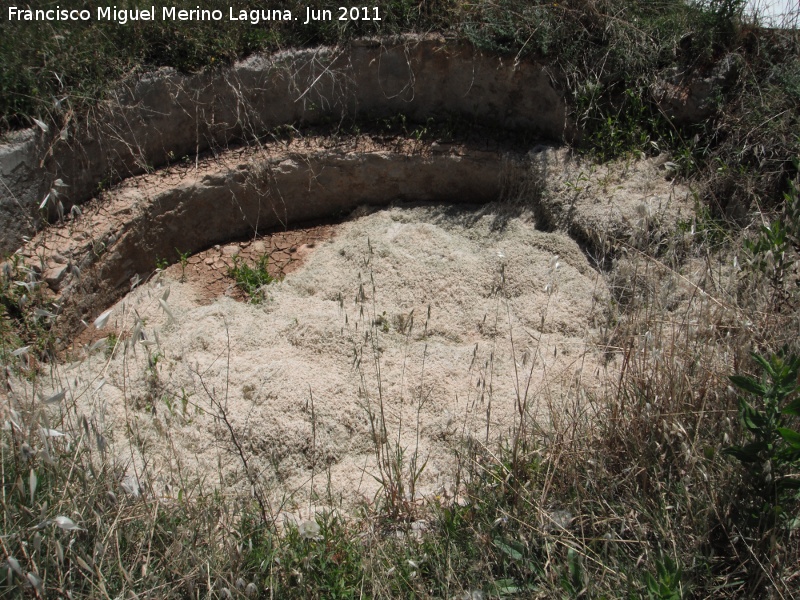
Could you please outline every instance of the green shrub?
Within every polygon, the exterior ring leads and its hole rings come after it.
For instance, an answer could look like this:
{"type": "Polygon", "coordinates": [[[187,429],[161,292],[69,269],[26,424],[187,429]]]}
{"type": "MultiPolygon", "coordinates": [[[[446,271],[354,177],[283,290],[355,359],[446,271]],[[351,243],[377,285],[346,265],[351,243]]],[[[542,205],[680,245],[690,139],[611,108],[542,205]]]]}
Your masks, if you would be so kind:
{"type": "Polygon", "coordinates": [[[731,383],[757,400],[752,405],[745,396],[739,397],[739,413],[748,443],[726,448],[725,453],[739,460],[747,470],[749,484],[763,501],[763,505],[755,508],[772,517],[767,521],[772,524],[776,518],[792,517],[797,515],[787,515],[785,503],[795,504],[800,490],[800,434],[798,430],[800,413],[798,374],[800,370],[800,357],[777,354],[768,359],[754,352],[752,357],[764,372],[761,381],[751,376],[736,375],[730,377],[731,383]]]}
{"type": "Polygon", "coordinates": [[[251,302],[256,303],[261,302],[264,298],[263,287],[275,280],[268,272],[268,257],[265,255],[261,257],[254,268],[242,261],[237,255],[233,260],[234,264],[229,270],[229,274],[235,281],[237,286],[250,298],[251,302]]]}
{"type": "Polygon", "coordinates": [[[784,194],[784,202],[780,214],[769,224],[762,225],[757,236],[744,242],[744,246],[748,254],[747,266],[750,275],[765,276],[772,287],[776,308],[780,308],[780,304],[792,299],[796,295],[798,282],[794,277],[800,249],[800,190],[795,182],[789,181],[790,190],[784,194]]]}

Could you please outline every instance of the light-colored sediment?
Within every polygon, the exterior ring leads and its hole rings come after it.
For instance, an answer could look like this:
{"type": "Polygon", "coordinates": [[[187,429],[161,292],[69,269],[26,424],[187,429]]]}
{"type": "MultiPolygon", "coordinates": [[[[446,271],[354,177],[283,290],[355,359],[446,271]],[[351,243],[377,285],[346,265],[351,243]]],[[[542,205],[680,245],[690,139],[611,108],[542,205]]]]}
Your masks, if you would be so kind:
{"type": "MultiPolygon", "coordinates": [[[[658,235],[691,214],[688,191],[670,183],[660,160],[631,161],[597,168],[574,159],[564,150],[545,148],[527,157],[527,168],[514,170],[517,178],[497,185],[499,201],[481,205],[438,203],[398,203],[385,208],[364,206],[309,245],[294,243],[302,259],[283,280],[266,287],[266,301],[256,305],[234,300],[220,283],[237,251],[251,261],[270,245],[257,237],[213,248],[191,261],[183,283],[180,264],[147,278],[113,306],[108,325],[98,333],[90,323],[79,339],[88,345],[113,331],[120,339],[110,360],[102,343],[87,358],[64,367],[71,397],[99,428],[109,431],[129,482],[146,467],[162,494],[172,494],[198,476],[211,486],[244,485],[245,478],[227,427],[220,419],[223,410],[260,481],[266,484],[275,503],[288,498],[285,509],[330,503],[351,508],[362,500],[373,501],[378,490],[374,418],[383,399],[388,441],[403,450],[407,470],[414,455],[424,468],[415,493],[419,497],[452,492],[457,452],[468,439],[492,449],[512,429],[522,397],[526,411],[541,424],[573,407],[580,394],[606,386],[615,365],[606,361],[598,333],[606,318],[608,290],[595,256],[601,237],[635,245],[637,237],[658,235]],[[209,298],[210,289],[224,289],[218,298],[209,298]]],[[[142,217],[159,205],[159,195],[206,185],[203,170],[195,174],[169,172],[128,182],[60,228],[84,228],[90,240],[112,216],[123,232],[152,223],[142,217]]],[[[31,241],[28,260],[51,260],[56,254],[76,262],[92,248],[52,229],[31,241]],[[58,239],[74,246],[50,247],[58,239]]],[[[54,287],[63,303],[108,270],[109,250],[86,270],[97,278],[69,274],[54,287]]],[[[69,352],[74,361],[84,354],[77,343],[69,352]]],[[[342,194],[350,180],[339,170],[342,194]]],[[[230,169],[229,163],[219,160],[212,169],[230,169]]],[[[154,238],[136,234],[131,243],[154,238]]],[[[86,316],[89,323],[106,305],[86,316]]],[[[159,231],[170,230],[166,215],[159,231]]]]}
{"type": "Polygon", "coordinates": [[[609,364],[598,346],[598,328],[604,323],[608,292],[601,268],[603,252],[617,243],[633,245],[669,230],[692,214],[688,190],[669,181],[663,159],[629,160],[598,167],[574,157],[564,148],[540,145],[525,153],[498,144],[443,143],[355,136],[337,140],[303,138],[245,147],[129,179],[38,234],[19,251],[26,265],[39,273],[51,296],[55,325],[71,364],[58,367],[57,385],[97,429],[109,435],[129,488],[136,479],[152,481],[158,494],[172,495],[197,479],[213,486],[245,485],[246,480],[230,431],[249,460],[250,476],[267,486],[274,502],[287,501],[286,508],[325,503],[349,507],[375,499],[380,488],[375,441],[387,451],[402,450],[406,481],[414,459],[420,472],[414,498],[452,492],[458,452],[466,442],[483,443],[494,452],[513,427],[521,408],[541,424],[573,406],[580,394],[606,386],[609,364]],[[266,301],[257,305],[235,300],[227,270],[237,252],[251,262],[261,253],[297,253],[283,280],[266,287],[266,301]],[[341,220],[307,245],[301,238],[275,249],[258,232],[325,217],[341,220]],[[156,261],[199,252],[184,265],[155,272],[156,261]],[[95,331],[92,321],[111,306],[111,319],[102,331],[95,331]],[[107,357],[101,335],[117,335],[114,353],[107,357]],[[382,405],[386,431],[379,424],[382,405]]]}
{"type": "Polygon", "coordinates": [[[219,420],[221,405],[252,463],[277,498],[290,493],[292,505],[310,502],[313,471],[315,493],[330,491],[348,507],[362,500],[372,501],[379,488],[369,413],[378,414],[382,397],[389,440],[426,465],[416,491],[421,497],[452,489],[456,464],[454,453],[466,437],[493,446],[514,425],[516,397],[528,398],[527,411],[538,418],[574,399],[579,390],[600,386],[606,369],[593,345],[594,333],[601,322],[607,293],[602,276],[590,267],[576,243],[565,234],[540,232],[529,210],[503,216],[501,207],[467,208],[437,205],[381,209],[342,224],[334,237],[318,245],[301,268],[267,288],[267,300],[257,306],[223,297],[208,305],[196,283],[175,281],[176,267],[139,287],[114,306],[107,330],[130,332],[141,318],[143,337],[134,345],[121,344],[108,362],[101,349],[70,371],[82,409],[108,424],[125,461],[132,447],[138,470],[145,464],[175,491],[178,462],[186,474],[201,474],[218,484],[220,463],[225,483],[241,482],[241,465],[232,448],[229,432],[219,420]],[[174,323],[159,301],[169,290],[166,302],[174,323]],[[106,383],[94,392],[101,377],[106,383]]]}

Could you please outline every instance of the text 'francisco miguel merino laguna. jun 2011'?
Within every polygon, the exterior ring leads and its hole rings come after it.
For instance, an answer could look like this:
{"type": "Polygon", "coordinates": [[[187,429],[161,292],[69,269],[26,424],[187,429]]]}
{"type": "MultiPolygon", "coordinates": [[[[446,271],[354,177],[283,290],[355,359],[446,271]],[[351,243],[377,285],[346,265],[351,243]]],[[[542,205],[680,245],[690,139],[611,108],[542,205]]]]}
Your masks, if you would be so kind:
{"type": "Polygon", "coordinates": [[[125,9],[114,6],[95,7],[94,9],[80,9],[56,7],[49,9],[35,9],[13,6],[8,7],[5,15],[9,21],[23,22],[30,21],[104,21],[115,22],[121,25],[136,21],[154,21],[158,20],[182,22],[199,21],[236,21],[253,25],[268,21],[299,21],[305,24],[316,21],[381,21],[379,7],[361,6],[343,6],[327,9],[321,9],[306,7],[298,11],[262,8],[256,9],[241,9],[229,7],[227,11],[216,9],[204,9],[199,6],[194,9],[184,9],[171,6],[158,7],[154,5],[148,8],[125,9]]]}

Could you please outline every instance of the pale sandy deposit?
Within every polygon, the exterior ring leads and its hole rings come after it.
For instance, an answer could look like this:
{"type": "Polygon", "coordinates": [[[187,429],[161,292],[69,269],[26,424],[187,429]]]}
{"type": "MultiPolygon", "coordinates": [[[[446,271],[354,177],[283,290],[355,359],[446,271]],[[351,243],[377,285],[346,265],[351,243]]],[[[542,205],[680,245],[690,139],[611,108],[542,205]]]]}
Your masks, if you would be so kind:
{"type": "Polygon", "coordinates": [[[528,398],[526,409],[542,418],[576,393],[578,379],[590,389],[604,367],[593,343],[607,294],[603,281],[573,240],[564,234],[538,231],[531,213],[494,207],[398,206],[362,215],[338,227],[335,235],[310,252],[303,266],[267,288],[265,302],[251,305],[223,296],[210,303],[195,281],[180,282],[176,267],[139,286],[113,307],[106,330],[124,332],[111,359],[97,349],[90,359],[66,368],[82,409],[107,428],[130,477],[147,467],[169,494],[198,477],[210,485],[241,483],[243,469],[227,428],[219,418],[223,409],[252,467],[278,498],[291,496],[290,506],[310,502],[313,494],[328,495],[347,506],[374,499],[380,489],[370,411],[377,416],[382,398],[389,445],[399,444],[408,462],[415,455],[424,467],[417,489],[418,496],[447,492],[454,479],[454,452],[466,438],[477,439],[495,451],[497,440],[514,426],[518,398],[528,398]],[[139,322],[142,334],[134,345],[130,336],[139,322]]]}

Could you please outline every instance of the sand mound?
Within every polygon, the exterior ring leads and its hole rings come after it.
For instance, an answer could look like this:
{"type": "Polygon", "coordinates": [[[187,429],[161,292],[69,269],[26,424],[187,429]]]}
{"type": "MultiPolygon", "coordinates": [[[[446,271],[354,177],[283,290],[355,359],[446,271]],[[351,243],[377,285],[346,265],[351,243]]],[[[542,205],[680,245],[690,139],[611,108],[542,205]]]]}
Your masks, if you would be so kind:
{"type": "Polygon", "coordinates": [[[453,481],[454,448],[466,438],[493,443],[513,426],[519,400],[527,398],[527,411],[543,415],[576,393],[578,380],[591,388],[602,362],[591,347],[606,292],[601,276],[591,268],[576,243],[564,234],[538,231],[531,213],[506,207],[398,206],[360,215],[336,228],[335,234],[308,253],[305,264],[266,289],[266,301],[255,305],[223,296],[210,304],[202,281],[179,282],[176,267],[137,288],[115,305],[106,329],[124,333],[109,357],[98,348],[90,359],[69,366],[81,408],[112,431],[116,448],[134,476],[146,469],[165,485],[158,493],[174,494],[197,474],[211,485],[243,482],[242,465],[234,449],[224,415],[256,474],[275,494],[298,506],[330,493],[327,502],[372,500],[379,489],[375,441],[403,449],[406,464],[424,465],[416,495],[437,494],[453,481]]]}

